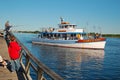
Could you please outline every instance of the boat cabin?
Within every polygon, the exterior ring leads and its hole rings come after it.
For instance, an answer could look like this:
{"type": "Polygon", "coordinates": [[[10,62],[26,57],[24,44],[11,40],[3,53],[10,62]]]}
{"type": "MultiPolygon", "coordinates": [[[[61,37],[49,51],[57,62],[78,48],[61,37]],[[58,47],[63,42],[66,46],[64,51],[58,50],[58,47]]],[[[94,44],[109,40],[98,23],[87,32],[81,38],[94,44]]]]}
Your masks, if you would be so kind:
{"type": "Polygon", "coordinates": [[[40,33],[39,37],[42,38],[50,39],[59,40],[80,40],[87,39],[91,39],[94,37],[92,36],[93,37],[89,36],[88,38],[87,33],[84,32],[84,29],[80,29],[76,28],[78,26],[74,24],[70,24],[69,22],[63,22],[63,21],[62,19],[60,24],[58,24],[58,28],[50,28],[46,29],[40,33]]]}
{"type": "Polygon", "coordinates": [[[71,28],[75,29],[77,25],[73,24],[69,24],[68,22],[64,22],[64,24],[62,23],[63,24],[58,24],[58,25],[60,29],[63,28],[71,28]]]}

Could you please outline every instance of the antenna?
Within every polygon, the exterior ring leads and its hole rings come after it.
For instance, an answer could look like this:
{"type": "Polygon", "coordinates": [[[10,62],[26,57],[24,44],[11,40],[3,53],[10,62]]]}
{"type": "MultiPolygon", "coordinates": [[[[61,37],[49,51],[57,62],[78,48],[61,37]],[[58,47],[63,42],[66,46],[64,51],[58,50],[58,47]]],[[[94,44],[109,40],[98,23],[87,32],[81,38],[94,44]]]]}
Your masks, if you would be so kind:
{"type": "Polygon", "coordinates": [[[60,16],[61,22],[62,23],[63,22],[63,18],[61,17],[60,16]]]}
{"type": "Polygon", "coordinates": [[[96,33],[96,26],[94,24],[93,28],[95,33],[96,33]]]}
{"type": "Polygon", "coordinates": [[[102,30],[100,26],[98,27],[100,31],[100,35],[102,38],[102,30]]]}
{"type": "Polygon", "coordinates": [[[87,26],[86,30],[87,34],[89,32],[87,28],[88,28],[88,20],[86,23],[86,28],[87,26]]]}
{"type": "Polygon", "coordinates": [[[99,29],[100,35],[102,33],[101,28],[100,26],[98,27],[99,29]]]}

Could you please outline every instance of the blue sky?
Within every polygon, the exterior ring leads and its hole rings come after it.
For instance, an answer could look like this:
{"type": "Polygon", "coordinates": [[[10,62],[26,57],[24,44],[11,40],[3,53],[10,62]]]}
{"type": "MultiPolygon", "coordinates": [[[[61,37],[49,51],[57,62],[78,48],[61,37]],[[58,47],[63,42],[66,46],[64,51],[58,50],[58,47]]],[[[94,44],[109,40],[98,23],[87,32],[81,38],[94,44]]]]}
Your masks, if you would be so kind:
{"type": "Polygon", "coordinates": [[[17,27],[13,27],[15,31],[16,30],[39,30],[44,27],[56,27],[57,29],[59,22],[60,24],[60,17],[63,17],[64,21],[65,21],[69,22],[73,24],[77,24],[77,27],[80,28],[85,28],[87,32],[89,32],[93,31],[98,32],[102,31],[102,33],[106,33],[110,34],[111,33],[116,34],[120,34],[120,0],[0,0],[0,29],[4,29],[4,25],[7,20],[9,20],[11,25],[19,26],[17,27]]]}

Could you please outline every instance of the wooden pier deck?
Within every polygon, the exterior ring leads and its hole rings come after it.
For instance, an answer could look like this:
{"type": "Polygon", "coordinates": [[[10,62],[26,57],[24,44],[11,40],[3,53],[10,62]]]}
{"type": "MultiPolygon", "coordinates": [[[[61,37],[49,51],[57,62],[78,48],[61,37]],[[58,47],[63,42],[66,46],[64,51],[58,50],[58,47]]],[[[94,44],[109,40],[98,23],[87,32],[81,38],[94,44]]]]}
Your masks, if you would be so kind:
{"type": "MultiPolygon", "coordinates": [[[[37,74],[33,76],[36,77],[36,80],[47,80],[47,78],[50,78],[50,80],[64,80],[63,78],[50,69],[35,57],[34,57],[30,51],[16,38],[16,39],[19,44],[20,45],[21,45],[20,60],[21,66],[21,70],[17,72],[11,73],[9,70],[9,68],[3,68],[3,66],[0,66],[0,80],[34,80],[30,74],[32,70],[30,70],[30,68],[34,70],[34,73],[37,74]],[[47,75],[49,77],[46,77],[47,75]],[[44,76],[45,74],[46,76],[44,76]]],[[[10,60],[10,57],[9,57],[7,44],[4,38],[2,37],[0,37],[0,55],[6,60],[10,60]]],[[[12,32],[11,35],[13,35],[12,32]]]]}
{"type": "MultiPolygon", "coordinates": [[[[17,75],[16,72],[12,73],[10,72],[8,68],[4,68],[3,66],[0,66],[0,80],[19,80],[17,75]]],[[[2,37],[0,37],[0,55],[6,60],[10,60],[9,56],[6,42],[4,38],[2,37]]]]}

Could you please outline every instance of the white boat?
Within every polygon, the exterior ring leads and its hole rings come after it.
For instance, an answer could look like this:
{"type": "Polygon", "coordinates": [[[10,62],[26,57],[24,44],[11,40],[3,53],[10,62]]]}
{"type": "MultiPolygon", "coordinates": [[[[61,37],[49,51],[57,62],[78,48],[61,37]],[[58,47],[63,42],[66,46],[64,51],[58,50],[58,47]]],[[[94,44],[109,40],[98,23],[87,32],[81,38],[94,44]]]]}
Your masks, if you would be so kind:
{"type": "Polygon", "coordinates": [[[104,49],[105,47],[106,41],[107,40],[99,35],[101,34],[92,35],[94,34],[89,34],[85,32],[84,33],[84,29],[79,29],[75,28],[78,26],[74,24],[70,24],[69,22],[63,22],[63,20],[61,17],[61,22],[62,23],[58,24],[58,28],[54,29],[56,28],[53,28],[43,29],[38,36],[39,37],[34,38],[32,41],[33,44],[39,44],[44,45],[55,46],[62,47],[73,48],[88,49],[104,49]]]}

